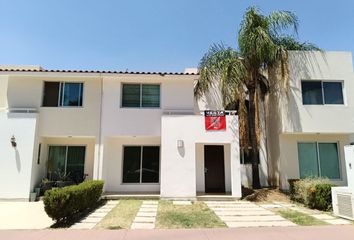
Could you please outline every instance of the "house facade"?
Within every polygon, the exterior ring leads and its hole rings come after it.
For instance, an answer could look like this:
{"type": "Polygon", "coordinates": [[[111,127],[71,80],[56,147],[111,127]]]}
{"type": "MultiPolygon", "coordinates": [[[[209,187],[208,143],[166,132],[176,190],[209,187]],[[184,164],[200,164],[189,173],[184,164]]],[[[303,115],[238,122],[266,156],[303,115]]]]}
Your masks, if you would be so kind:
{"type": "MultiPolygon", "coordinates": [[[[234,198],[241,198],[241,185],[249,186],[251,182],[251,168],[244,153],[240,152],[238,137],[238,119],[235,111],[223,111],[225,123],[220,128],[208,129],[204,110],[223,110],[222,103],[217,86],[197,101],[194,97],[193,90],[198,74],[193,68],[183,73],[109,72],[103,71],[53,71],[31,66],[1,66],[0,71],[0,199],[26,199],[43,178],[60,179],[68,175],[77,182],[87,179],[105,179],[104,192],[109,193],[154,193],[168,199],[195,199],[199,194],[222,193],[234,198]]],[[[343,147],[353,141],[354,125],[354,77],[351,53],[342,52],[290,52],[288,57],[289,79],[289,92],[272,91],[267,98],[268,108],[264,109],[262,123],[263,127],[260,154],[260,178],[263,186],[273,185],[288,189],[287,179],[320,176],[331,178],[338,185],[346,185],[343,147]]],[[[276,74],[268,76],[273,84],[280,76],[276,74]]]]}
{"type": "Polygon", "coordinates": [[[236,198],[241,197],[241,180],[238,139],[238,121],[235,112],[227,112],[224,118],[226,122],[225,128],[220,130],[206,130],[205,125],[204,110],[219,108],[206,100],[200,101],[200,105],[194,100],[193,87],[198,75],[194,73],[90,72],[50,71],[35,67],[23,67],[19,69],[2,69],[0,75],[0,126],[0,151],[3,158],[0,169],[0,198],[28,199],[28,196],[43,178],[58,180],[68,176],[77,182],[87,179],[105,179],[104,191],[108,193],[150,193],[159,194],[163,198],[176,198],[195,199],[198,193],[221,192],[236,198]],[[12,146],[12,141],[16,142],[16,147],[12,146]],[[210,107],[204,109],[205,104],[210,107]]]}
{"type": "Polygon", "coordinates": [[[289,89],[287,94],[276,91],[270,94],[268,101],[269,107],[267,115],[267,146],[269,163],[268,179],[271,184],[278,185],[283,189],[288,189],[287,179],[295,179],[307,177],[327,177],[336,185],[346,185],[346,177],[344,153],[344,146],[353,142],[354,124],[354,80],[352,56],[350,52],[294,52],[289,53],[288,59],[289,77],[289,89]]]}

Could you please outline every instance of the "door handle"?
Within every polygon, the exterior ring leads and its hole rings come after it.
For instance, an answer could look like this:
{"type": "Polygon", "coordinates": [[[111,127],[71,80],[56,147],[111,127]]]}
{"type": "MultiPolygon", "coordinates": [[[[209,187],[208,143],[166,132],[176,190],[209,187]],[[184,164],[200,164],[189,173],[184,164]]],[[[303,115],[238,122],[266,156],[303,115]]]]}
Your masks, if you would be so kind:
{"type": "Polygon", "coordinates": [[[206,168],[204,168],[204,172],[207,173],[208,171],[208,169],[206,168]]]}

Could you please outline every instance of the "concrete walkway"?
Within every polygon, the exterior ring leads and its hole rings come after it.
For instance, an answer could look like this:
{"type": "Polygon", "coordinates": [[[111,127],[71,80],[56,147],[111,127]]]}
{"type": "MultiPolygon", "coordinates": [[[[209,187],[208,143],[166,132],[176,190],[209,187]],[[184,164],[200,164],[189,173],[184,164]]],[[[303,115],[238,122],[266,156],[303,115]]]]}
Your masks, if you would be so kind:
{"type": "Polygon", "coordinates": [[[92,229],[109,213],[119,202],[120,201],[113,200],[111,201],[107,201],[104,205],[99,208],[98,208],[86,217],[79,222],[71,226],[71,229],[92,229]]]}
{"type": "Polygon", "coordinates": [[[152,200],[146,200],[148,201],[143,201],[143,202],[132,224],[131,229],[153,229],[155,226],[156,217],[157,213],[158,205],[158,201],[152,200]]]}
{"type": "Polygon", "coordinates": [[[287,209],[300,212],[311,216],[317,219],[325,222],[329,224],[336,225],[351,225],[352,223],[351,221],[340,218],[334,216],[321,211],[317,210],[310,209],[293,204],[278,202],[274,202],[275,204],[285,209],[287,209]]]}
{"type": "Polygon", "coordinates": [[[44,205],[42,201],[36,202],[0,202],[0,229],[42,229],[50,227],[54,222],[51,218],[47,216],[46,212],[44,210],[44,205]]]}
{"type": "Polygon", "coordinates": [[[270,240],[329,240],[333,239],[348,240],[352,240],[354,235],[354,226],[339,226],[330,225],[326,226],[296,227],[248,228],[230,228],[208,229],[198,229],[160,230],[156,229],[152,230],[44,230],[0,231],[0,239],[13,240],[19,239],[34,240],[75,240],[79,239],[92,240],[102,239],[109,240],[134,240],[138,239],[157,240],[181,240],[179,239],[188,240],[251,240],[255,239],[270,240]]]}
{"type": "Polygon", "coordinates": [[[253,203],[245,201],[205,201],[209,208],[213,210],[218,217],[229,227],[255,227],[278,226],[295,226],[297,225],[288,220],[278,215],[273,212],[259,206],[253,203]]]}

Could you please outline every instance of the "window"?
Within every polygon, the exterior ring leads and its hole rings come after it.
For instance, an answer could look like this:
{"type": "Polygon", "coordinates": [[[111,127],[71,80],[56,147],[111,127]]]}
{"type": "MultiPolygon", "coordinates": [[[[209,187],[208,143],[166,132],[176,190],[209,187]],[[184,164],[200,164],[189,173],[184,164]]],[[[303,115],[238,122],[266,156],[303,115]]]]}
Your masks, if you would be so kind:
{"type": "Polygon", "coordinates": [[[342,82],[335,82],[315,81],[301,81],[302,89],[302,97],[304,105],[313,105],[334,104],[344,104],[343,97],[342,82]]]}
{"type": "Polygon", "coordinates": [[[307,143],[298,143],[298,153],[300,173],[300,178],[311,177],[327,177],[330,179],[340,179],[339,160],[338,147],[338,143],[327,143],[309,142],[307,143]]]}
{"type": "MultiPolygon", "coordinates": [[[[240,163],[243,164],[252,164],[252,153],[253,155],[252,149],[249,149],[248,152],[244,150],[240,150],[240,163]]],[[[259,164],[260,159],[259,158],[259,153],[258,151],[258,156],[257,163],[259,164]]]]}
{"type": "Polygon", "coordinates": [[[159,162],[160,148],[157,146],[125,146],[123,153],[123,183],[159,183],[159,162]]]}
{"type": "Polygon", "coordinates": [[[84,178],[84,174],[85,152],[86,148],[83,146],[49,146],[48,165],[47,172],[48,170],[48,178],[54,180],[58,180],[61,176],[66,175],[72,180],[76,182],[82,182],[84,178]]]}
{"type": "Polygon", "coordinates": [[[83,90],[83,83],[56,82],[44,82],[44,87],[43,102],[42,106],[47,107],[70,106],[82,106],[83,90]]]}
{"type": "Polygon", "coordinates": [[[156,84],[123,84],[122,89],[122,107],[127,107],[148,108],[159,108],[160,106],[160,85],[156,84]]]}
{"type": "Polygon", "coordinates": [[[37,162],[38,166],[40,164],[41,152],[41,144],[40,142],[38,147],[37,162]]]}

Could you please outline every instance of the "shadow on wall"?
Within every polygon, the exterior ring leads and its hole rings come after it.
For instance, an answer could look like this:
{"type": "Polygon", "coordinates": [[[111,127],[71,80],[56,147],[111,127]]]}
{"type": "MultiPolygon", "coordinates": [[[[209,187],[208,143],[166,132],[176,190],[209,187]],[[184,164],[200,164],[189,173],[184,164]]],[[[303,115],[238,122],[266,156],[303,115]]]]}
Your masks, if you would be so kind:
{"type": "Polygon", "coordinates": [[[15,156],[17,171],[20,172],[21,170],[21,161],[19,152],[17,148],[15,150],[15,156]]]}
{"type": "Polygon", "coordinates": [[[303,52],[297,51],[289,53],[288,63],[289,85],[283,84],[283,79],[279,66],[269,70],[268,74],[271,90],[266,101],[266,122],[268,162],[268,181],[271,186],[279,186],[280,184],[281,153],[280,148],[280,134],[284,132],[284,130],[291,132],[303,132],[298,103],[302,104],[301,81],[303,79],[311,79],[315,72],[322,74],[322,71],[319,62],[323,61],[324,65],[329,66],[323,52],[303,52]]]}
{"type": "Polygon", "coordinates": [[[199,100],[195,98],[195,110],[199,112],[201,111],[208,110],[222,110],[224,109],[221,95],[217,81],[214,81],[210,87],[208,92],[203,95],[199,100]]]}
{"type": "Polygon", "coordinates": [[[178,152],[181,157],[184,158],[185,154],[185,149],[184,145],[181,147],[176,147],[178,148],[178,152]]]}

